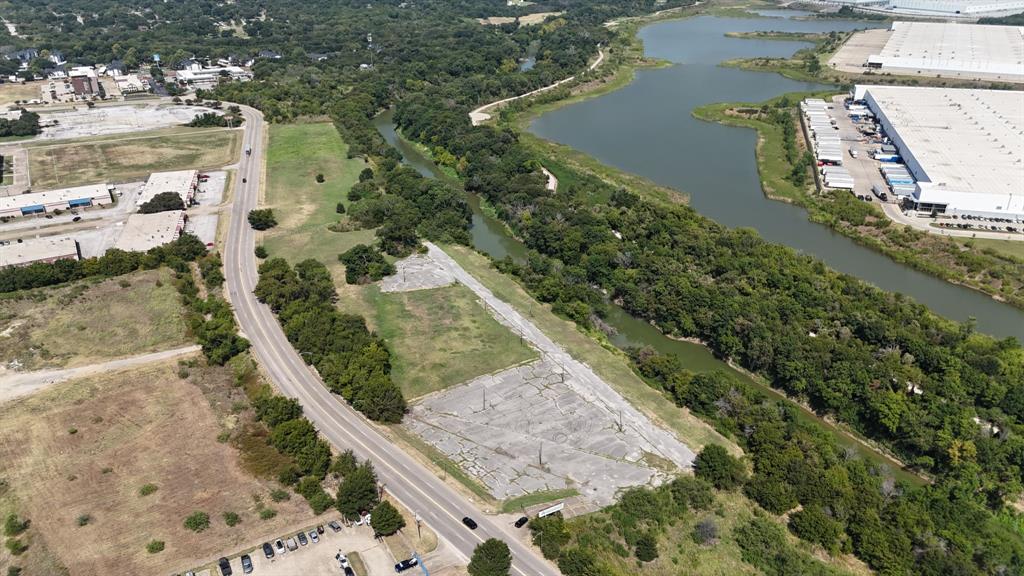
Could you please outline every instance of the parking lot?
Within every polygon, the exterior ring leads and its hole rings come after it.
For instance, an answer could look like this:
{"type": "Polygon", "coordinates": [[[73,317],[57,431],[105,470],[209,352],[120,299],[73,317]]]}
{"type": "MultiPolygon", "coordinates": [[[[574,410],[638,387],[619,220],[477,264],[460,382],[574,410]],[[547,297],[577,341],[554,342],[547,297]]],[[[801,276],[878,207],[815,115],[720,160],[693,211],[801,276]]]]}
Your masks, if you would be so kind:
{"type": "Polygon", "coordinates": [[[157,103],[142,105],[102,106],[63,111],[40,111],[40,122],[44,127],[43,133],[36,138],[42,140],[60,140],[149,130],[184,125],[200,114],[213,111],[203,107],[157,103]]]}

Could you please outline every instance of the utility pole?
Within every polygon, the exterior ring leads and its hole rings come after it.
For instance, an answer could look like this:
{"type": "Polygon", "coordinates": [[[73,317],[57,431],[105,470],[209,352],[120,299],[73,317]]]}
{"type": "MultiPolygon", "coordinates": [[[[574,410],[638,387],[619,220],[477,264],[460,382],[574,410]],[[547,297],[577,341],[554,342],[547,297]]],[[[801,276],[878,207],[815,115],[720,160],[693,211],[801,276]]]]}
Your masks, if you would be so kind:
{"type": "Polygon", "coordinates": [[[543,467],[543,444],[541,441],[538,446],[539,450],[538,457],[539,462],[539,466],[543,467]]]}

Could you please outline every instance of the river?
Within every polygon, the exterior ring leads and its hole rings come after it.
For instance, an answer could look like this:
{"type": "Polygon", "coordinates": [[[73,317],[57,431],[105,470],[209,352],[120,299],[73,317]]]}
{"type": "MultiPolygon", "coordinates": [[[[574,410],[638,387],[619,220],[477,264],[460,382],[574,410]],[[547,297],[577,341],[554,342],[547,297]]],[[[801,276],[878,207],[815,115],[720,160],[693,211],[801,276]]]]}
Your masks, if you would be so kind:
{"type": "Polygon", "coordinates": [[[727,38],[724,33],[766,30],[801,32],[824,32],[885,25],[843,20],[795,20],[783,18],[726,18],[702,16],[650,24],[639,31],[647,55],[673,62],[674,66],[653,70],[640,70],[628,86],[605,95],[566,106],[538,117],[529,129],[538,136],[574,147],[603,162],[689,194],[691,205],[704,215],[730,227],[751,227],[769,241],[785,244],[824,261],[833,268],[869,282],[885,290],[904,293],[942,315],[962,322],[974,316],[979,330],[999,337],[1014,336],[1024,342],[1024,312],[971,289],[957,286],[904,266],[827,228],[809,221],[805,209],[765,198],[760,187],[754,151],[757,135],[753,130],[699,121],[690,114],[695,107],[715,102],[760,102],[784,93],[828,89],[826,85],[794,81],[777,74],[745,71],[717,66],[722,60],[753,57],[786,57],[808,44],[800,42],[727,38]]]}
{"type": "MultiPolygon", "coordinates": [[[[761,381],[733,368],[713,355],[707,347],[695,343],[670,339],[650,324],[633,317],[619,307],[612,305],[605,322],[615,330],[608,338],[616,346],[622,349],[649,346],[664,354],[673,354],[679,357],[685,367],[694,372],[722,371],[762,391],[770,397],[780,401],[789,402],[783,395],[761,381]]],[[[471,241],[475,249],[498,260],[508,256],[523,262],[528,251],[521,242],[510,235],[503,224],[482,212],[479,198],[471,194],[466,195],[472,212],[471,241]]],[[[393,120],[393,111],[389,110],[376,117],[373,122],[379,133],[402,154],[404,163],[414,168],[426,177],[443,180],[461,189],[461,183],[443,172],[434,162],[397,134],[393,120]]],[[[899,468],[898,463],[864,446],[859,436],[823,420],[806,410],[798,410],[798,418],[823,428],[841,445],[864,458],[888,469],[895,478],[918,484],[922,480],[911,472],[899,468]]]]}

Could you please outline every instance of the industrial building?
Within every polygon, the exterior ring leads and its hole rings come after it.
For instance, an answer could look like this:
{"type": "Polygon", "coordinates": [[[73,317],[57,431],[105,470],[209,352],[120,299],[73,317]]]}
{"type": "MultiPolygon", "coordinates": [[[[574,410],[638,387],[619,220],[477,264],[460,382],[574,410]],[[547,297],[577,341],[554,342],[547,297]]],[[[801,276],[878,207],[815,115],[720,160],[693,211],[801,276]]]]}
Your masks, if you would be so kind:
{"type": "Polygon", "coordinates": [[[169,243],[177,239],[184,229],[186,221],[186,215],[184,211],[166,211],[149,214],[133,214],[129,216],[113,248],[128,251],[144,252],[156,247],[169,243]]]}
{"type": "Polygon", "coordinates": [[[80,258],[80,252],[77,242],[71,237],[61,236],[63,237],[53,237],[33,238],[0,246],[0,268],[5,268],[13,266],[24,266],[38,262],[52,262],[64,259],[76,260],[80,258]]]}
{"type": "Polygon", "coordinates": [[[878,120],[885,134],[891,141],[915,183],[910,199],[918,210],[943,214],[1024,221],[1024,92],[1012,91],[882,86],[856,86],[853,99],[865,101],[878,120]]]}
{"type": "Polygon", "coordinates": [[[141,205],[151,200],[158,194],[165,192],[174,192],[180,196],[185,206],[189,206],[193,199],[198,186],[198,170],[181,170],[168,172],[156,172],[151,174],[144,185],[140,193],[138,204],[141,205]]]}
{"type": "Polygon", "coordinates": [[[176,78],[179,84],[189,87],[200,89],[213,89],[221,82],[226,80],[249,81],[253,78],[253,73],[237,66],[214,67],[205,68],[194,62],[188,69],[177,71],[176,78]]]}
{"type": "Polygon", "coordinates": [[[1024,0],[816,0],[816,3],[831,5],[849,6],[862,11],[886,13],[901,15],[948,19],[973,20],[983,17],[1004,16],[1024,12],[1024,0]]]}
{"type": "Polygon", "coordinates": [[[0,197],[0,217],[15,217],[46,213],[56,210],[64,210],[107,205],[113,203],[112,188],[109,184],[95,184],[70,188],[0,197]]]}
{"type": "Polygon", "coordinates": [[[868,55],[867,66],[885,71],[918,73],[929,72],[946,77],[956,77],[1014,81],[1024,81],[1024,26],[999,26],[953,23],[907,22],[892,22],[890,36],[879,53],[868,55]]]}

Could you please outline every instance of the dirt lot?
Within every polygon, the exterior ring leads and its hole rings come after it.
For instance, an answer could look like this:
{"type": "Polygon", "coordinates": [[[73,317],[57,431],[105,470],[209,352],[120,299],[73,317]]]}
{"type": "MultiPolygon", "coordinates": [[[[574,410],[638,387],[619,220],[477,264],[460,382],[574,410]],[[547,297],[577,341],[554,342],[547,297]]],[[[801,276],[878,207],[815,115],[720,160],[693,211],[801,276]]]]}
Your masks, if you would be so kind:
{"type": "Polygon", "coordinates": [[[120,182],[143,177],[155,171],[216,168],[232,163],[237,159],[241,136],[241,130],[207,128],[154,136],[143,133],[95,142],[77,142],[29,147],[29,160],[32,188],[38,190],[101,182],[120,182]]]}
{"type": "Polygon", "coordinates": [[[177,292],[172,283],[172,273],[166,269],[139,272],[99,282],[84,281],[65,286],[22,293],[20,299],[0,299],[0,358],[5,363],[0,369],[1,374],[20,365],[23,370],[85,365],[104,360],[169,349],[189,343],[177,292]]]}
{"type": "Polygon", "coordinates": [[[0,84],[0,106],[6,106],[12,104],[17,101],[26,100],[39,99],[41,86],[46,83],[42,81],[37,82],[17,83],[8,83],[0,84]]]}
{"type": "Polygon", "coordinates": [[[28,532],[31,548],[14,562],[6,552],[0,552],[0,570],[11,565],[23,566],[26,574],[57,574],[47,557],[48,551],[74,575],[145,574],[169,573],[206,562],[227,550],[240,548],[269,534],[282,533],[314,520],[308,505],[298,496],[277,504],[270,501],[269,491],[277,485],[251,477],[242,467],[240,453],[226,441],[231,433],[252,417],[229,368],[189,367],[187,379],[182,379],[177,363],[169,363],[62,384],[36,395],[0,406],[0,474],[8,485],[6,495],[0,495],[0,512],[15,510],[32,521],[28,532]],[[199,534],[183,528],[183,519],[196,510],[210,515],[210,527],[199,534]],[[229,528],[221,517],[227,511],[238,513],[242,523],[229,528]],[[152,539],[165,542],[164,551],[150,554],[145,547],[152,539]],[[271,520],[259,519],[260,507],[272,507],[278,514],[271,520]],[[143,497],[139,489],[151,483],[157,490],[143,497]]]}

